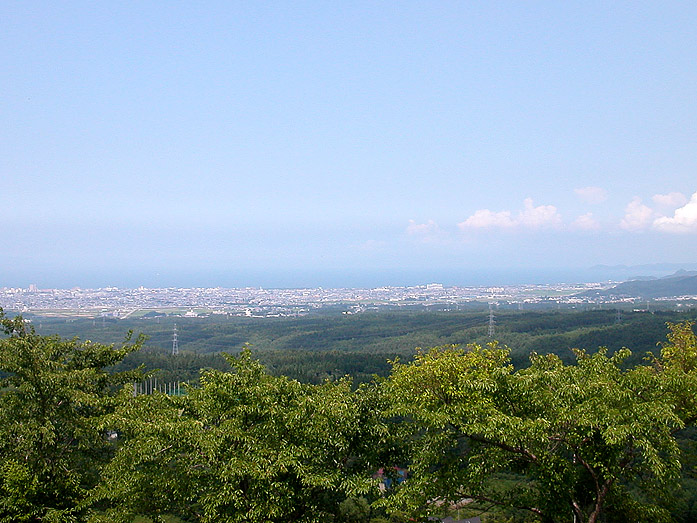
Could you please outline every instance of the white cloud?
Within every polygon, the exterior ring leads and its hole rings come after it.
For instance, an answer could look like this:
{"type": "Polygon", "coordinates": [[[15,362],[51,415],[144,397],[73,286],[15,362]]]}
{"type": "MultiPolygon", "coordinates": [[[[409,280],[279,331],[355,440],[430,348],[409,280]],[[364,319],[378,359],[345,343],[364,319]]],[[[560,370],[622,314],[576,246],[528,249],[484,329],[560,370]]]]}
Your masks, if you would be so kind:
{"type": "MultiPolygon", "coordinates": [[[[652,201],[655,205],[651,207],[645,204],[641,197],[636,196],[625,207],[624,214],[618,226],[628,231],[638,231],[652,229],[670,233],[693,232],[697,233],[697,192],[688,200],[682,193],[673,192],[665,194],[657,194],[652,197],[652,201]],[[667,209],[675,210],[672,215],[665,216],[667,209]]],[[[564,224],[556,206],[550,205],[535,206],[531,198],[526,198],[523,202],[523,209],[516,213],[509,210],[495,211],[488,209],[479,209],[457,226],[462,230],[483,229],[530,229],[551,228],[581,231],[600,231],[603,226],[591,212],[579,215],[572,221],[564,224]]],[[[589,203],[600,203],[608,197],[606,191],[598,187],[585,187],[574,190],[580,198],[589,203]]],[[[422,231],[431,233],[431,227],[437,227],[433,221],[423,224],[417,224],[411,220],[409,229],[410,234],[422,231]]]]}
{"type": "Polygon", "coordinates": [[[561,223],[561,218],[555,206],[550,205],[534,207],[532,199],[528,198],[524,200],[524,208],[514,219],[510,211],[503,211],[495,212],[488,209],[482,209],[478,210],[464,221],[458,224],[461,229],[476,228],[510,228],[520,226],[530,228],[536,228],[554,226],[559,226],[561,223]]]}
{"type": "Polygon", "coordinates": [[[590,231],[600,229],[600,223],[594,218],[591,212],[578,216],[571,225],[573,229],[590,231]]]}
{"type": "Polygon", "coordinates": [[[520,225],[532,228],[549,227],[555,227],[561,225],[561,217],[557,211],[556,207],[552,205],[545,205],[534,207],[532,198],[526,198],[524,201],[524,210],[519,213],[517,221],[520,225]]]}
{"type": "Polygon", "coordinates": [[[688,201],[685,195],[679,192],[673,192],[666,194],[657,194],[652,197],[652,199],[656,204],[673,209],[685,205],[688,201]]]}
{"type": "Polygon", "coordinates": [[[627,230],[640,230],[650,225],[655,216],[655,212],[650,208],[642,203],[642,199],[639,197],[635,197],[627,206],[625,210],[625,215],[620,223],[620,227],[627,230]]]}
{"type": "Polygon", "coordinates": [[[439,227],[433,220],[429,220],[425,223],[420,224],[410,219],[406,231],[410,235],[417,235],[422,236],[434,234],[439,231],[439,227]]]}
{"type": "Polygon", "coordinates": [[[580,199],[586,203],[591,204],[598,204],[604,202],[607,198],[607,191],[602,188],[593,186],[584,187],[575,189],[574,191],[580,199]]]}
{"type": "Polygon", "coordinates": [[[675,210],[673,217],[662,216],[654,220],[653,227],[656,229],[667,232],[682,233],[697,232],[697,192],[692,195],[690,200],[683,206],[675,210]]]}
{"type": "Polygon", "coordinates": [[[487,209],[481,209],[483,210],[478,210],[471,216],[457,225],[462,229],[469,228],[482,228],[497,227],[506,228],[515,226],[517,224],[512,220],[510,211],[493,212],[487,209]]]}

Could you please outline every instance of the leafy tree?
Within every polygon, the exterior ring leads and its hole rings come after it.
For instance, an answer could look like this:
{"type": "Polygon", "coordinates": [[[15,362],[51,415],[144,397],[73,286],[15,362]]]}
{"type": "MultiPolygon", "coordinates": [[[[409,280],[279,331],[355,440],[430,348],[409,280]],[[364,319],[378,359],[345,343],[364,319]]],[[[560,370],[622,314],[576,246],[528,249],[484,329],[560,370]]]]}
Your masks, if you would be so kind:
{"type": "Polygon", "coordinates": [[[112,392],[117,385],[134,378],[135,373],[109,374],[104,368],[112,365],[140,346],[142,339],[131,341],[129,336],[121,348],[93,343],[62,339],[56,336],[39,336],[21,317],[7,318],[0,308],[0,325],[5,337],[0,340],[0,369],[6,376],[0,384],[0,506],[0,522],[35,521],[70,522],[84,520],[89,513],[86,501],[89,490],[98,482],[100,466],[108,461],[113,450],[99,422],[113,406],[112,392]]]}
{"type": "Polygon", "coordinates": [[[528,512],[533,519],[548,521],[620,521],[669,520],[664,504],[680,473],[680,453],[673,433],[695,420],[697,401],[694,336],[690,324],[671,325],[669,342],[652,364],[625,370],[622,363],[629,355],[627,348],[609,356],[604,348],[592,355],[576,350],[577,363],[567,366],[556,355],[531,355],[531,367],[517,371],[510,365],[508,351],[495,346],[444,347],[420,353],[411,365],[396,364],[388,384],[394,403],[391,413],[405,417],[401,435],[411,446],[410,478],[388,502],[393,506],[404,507],[413,513],[427,514],[430,502],[440,499],[453,502],[470,498],[486,506],[500,505],[528,512]],[[509,480],[501,481],[502,473],[507,473],[509,480]]]}
{"type": "Polygon", "coordinates": [[[368,522],[370,515],[370,505],[365,497],[361,497],[355,498],[351,497],[346,499],[339,504],[340,520],[349,523],[364,523],[368,522]]]}
{"type": "Polygon", "coordinates": [[[113,506],[106,516],[111,522],[119,517],[125,522],[137,514],[158,518],[171,513],[190,521],[214,522],[300,522],[329,521],[340,512],[340,505],[347,497],[364,495],[376,486],[368,471],[377,468],[371,463],[372,450],[382,429],[367,386],[352,393],[350,381],[344,380],[309,386],[287,378],[270,376],[246,349],[238,357],[227,356],[233,370],[229,372],[209,371],[202,374],[200,388],[190,388],[185,397],[170,397],[160,394],[131,398],[124,392],[121,405],[107,423],[117,428],[123,439],[119,452],[107,469],[98,496],[113,506]]]}

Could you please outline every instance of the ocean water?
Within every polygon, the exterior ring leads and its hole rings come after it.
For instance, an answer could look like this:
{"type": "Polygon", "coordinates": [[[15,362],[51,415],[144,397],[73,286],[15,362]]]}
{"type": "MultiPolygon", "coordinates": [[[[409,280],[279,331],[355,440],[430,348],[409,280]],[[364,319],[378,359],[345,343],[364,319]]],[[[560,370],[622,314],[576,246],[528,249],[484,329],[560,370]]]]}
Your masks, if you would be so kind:
{"type": "Polygon", "coordinates": [[[319,269],[287,270],[237,269],[206,271],[153,271],[98,273],[77,272],[73,273],[37,274],[23,277],[18,281],[0,281],[0,286],[26,288],[31,284],[37,284],[39,288],[96,288],[112,286],[124,288],[146,287],[150,288],[167,287],[255,287],[278,288],[366,288],[384,286],[411,286],[438,283],[448,286],[487,286],[622,281],[638,276],[662,277],[681,269],[697,269],[697,264],[657,264],[641,266],[599,266],[588,268],[519,268],[433,269],[319,269]]]}

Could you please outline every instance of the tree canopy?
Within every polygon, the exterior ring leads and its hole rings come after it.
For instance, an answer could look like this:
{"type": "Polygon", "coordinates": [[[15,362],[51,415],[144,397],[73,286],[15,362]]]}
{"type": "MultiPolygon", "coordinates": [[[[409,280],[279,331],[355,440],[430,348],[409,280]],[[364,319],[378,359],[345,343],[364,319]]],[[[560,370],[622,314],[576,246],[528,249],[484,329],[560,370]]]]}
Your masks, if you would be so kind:
{"type": "Polygon", "coordinates": [[[106,471],[101,495],[115,505],[109,516],[144,514],[152,516],[173,513],[192,521],[213,522],[296,522],[329,521],[339,512],[339,505],[351,496],[365,494],[376,487],[370,476],[362,473],[372,467],[373,446],[379,441],[380,424],[377,410],[372,408],[364,388],[353,393],[348,379],[316,386],[303,384],[284,377],[271,377],[246,349],[240,356],[228,356],[232,372],[208,371],[202,376],[200,387],[191,388],[184,397],[170,397],[160,394],[135,398],[122,397],[122,404],[107,421],[122,434],[124,443],[106,471]]]}
{"type": "Polygon", "coordinates": [[[393,362],[390,376],[356,387],[348,377],[312,385],[269,373],[246,349],[236,356],[226,355],[228,370],[208,370],[182,395],[159,393],[136,395],[132,382],[141,378],[140,371],[116,372],[113,366],[141,346],[143,339],[128,336],[120,347],[40,335],[20,317],[7,318],[1,311],[0,370],[4,376],[0,390],[0,521],[117,522],[131,523],[145,516],[155,521],[220,522],[268,522],[387,521],[422,521],[455,505],[520,522],[679,521],[675,506],[688,504],[679,487],[695,483],[695,452],[681,435],[694,432],[697,418],[697,343],[691,322],[670,324],[667,341],[640,365],[627,365],[630,350],[577,351],[571,364],[552,354],[531,354],[528,367],[514,368],[507,348],[496,345],[448,346],[419,351],[410,363],[393,362]]]}
{"type": "Polygon", "coordinates": [[[0,308],[0,322],[5,338],[0,340],[0,370],[7,375],[0,384],[0,489],[0,521],[78,521],[88,512],[86,504],[89,492],[100,480],[99,469],[114,453],[101,423],[102,418],[115,407],[113,393],[120,384],[134,379],[138,372],[110,373],[105,369],[140,347],[142,339],[131,340],[130,334],[120,348],[95,343],[61,339],[56,336],[40,336],[19,317],[8,319],[0,308]]]}
{"type": "Polygon", "coordinates": [[[426,512],[431,501],[442,498],[453,503],[468,498],[482,505],[502,505],[530,512],[543,521],[598,521],[601,515],[619,520],[646,521],[670,520],[666,503],[681,471],[680,452],[673,434],[694,421],[697,404],[695,339],[689,323],[670,325],[669,342],[650,364],[625,369],[623,362],[630,354],[626,348],[611,355],[602,348],[594,354],[576,350],[577,363],[566,365],[556,355],[531,355],[531,366],[517,371],[509,364],[508,351],[496,345],[436,348],[420,353],[410,365],[396,364],[388,384],[394,399],[393,413],[405,418],[400,428],[403,440],[410,442],[411,478],[390,502],[414,512],[426,512]],[[494,481],[506,475],[507,481],[494,481]]]}

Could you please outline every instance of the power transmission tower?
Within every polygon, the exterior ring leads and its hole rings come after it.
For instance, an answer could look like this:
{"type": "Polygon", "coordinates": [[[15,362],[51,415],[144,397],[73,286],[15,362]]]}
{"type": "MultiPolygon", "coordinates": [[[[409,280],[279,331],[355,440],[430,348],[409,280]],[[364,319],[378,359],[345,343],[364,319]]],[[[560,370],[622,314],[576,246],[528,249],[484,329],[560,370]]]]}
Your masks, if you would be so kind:
{"type": "Polygon", "coordinates": [[[489,305],[489,314],[488,333],[488,337],[493,337],[495,328],[494,329],[495,323],[495,318],[491,302],[489,305]]]}
{"type": "Polygon", "coordinates": [[[175,322],[173,330],[172,347],[172,355],[176,355],[179,353],[178,338],[177,327],[175,322]]]}
{"type": "Polygon", "coordinates": [[[617,309],[615,323],[619,324],[622,320],[622,316],[621,311],[620,309],[617,309]]]}

